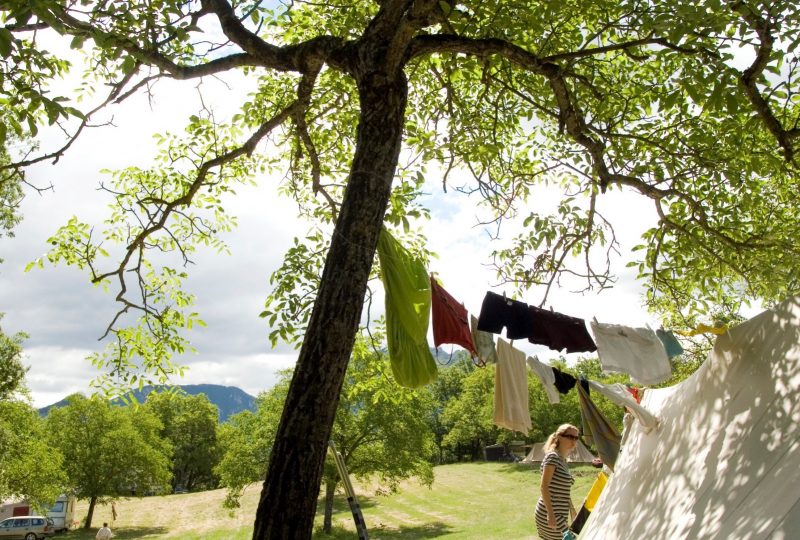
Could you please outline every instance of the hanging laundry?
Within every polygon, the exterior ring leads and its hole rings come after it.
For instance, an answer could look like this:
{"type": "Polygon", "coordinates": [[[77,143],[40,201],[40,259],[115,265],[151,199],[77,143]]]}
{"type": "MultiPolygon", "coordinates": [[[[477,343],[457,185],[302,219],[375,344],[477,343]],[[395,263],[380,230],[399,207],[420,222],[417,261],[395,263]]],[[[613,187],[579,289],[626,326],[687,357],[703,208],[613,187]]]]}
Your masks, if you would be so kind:
{"type": "Polygon", "coordinates": [[[630,393],[636,402],[636,403],[640,403],[643,397],[644,393],[644,389],[642,388],[632,386],[626,383],[625,386],[626,390],[630,393]]]}
{"type": "Polygon", "coordinates": [[[550,404],[556,404],[560,402],[559,393],[555,386],[555,376],[552,367],[541,362],[539,360],[537,356],[531,357],[526,358],[528,366],[533,373],[537,375],[541,382],[550,404]]]}
{"type": "Polygon", "coordinates": [[[483,300],[478,320],[478,330],[499,334],[506,326],[506,336],[509,340],[527,338],[531,327],[531,323],[527,303],[509,299],[488,290],[483,300]]]}
{"type": "Polygon", "coordinates": [[[656,329],[656,335],[661,341],[669,358],[672,358],[681,355],[684,351],[682,346],[672,331],[661,329],[656,329]]]}
{"type": "Polygon", "coordinates": [[[596,350],[597,348],[586,328],[585,321],[582,319],[528,305],[529,316],[532,323],[527,338],[531,343],[545,345],[554,350],[559,351],[566,349],[566,353],[579,352],[591,352],[596,350]]]}
{"type": "Polygon", "coordinates": [[[616,460],[620,450],[621,436],[605,417],[591,400],[582,385],[577,385],[583,428],[583,435],[585,440],[596,447],[603,462],[613,471],[616,460]]]}
{"type": "Polygon", "coordinates": [[[427,337],[431,300],[430,280],[424,265],[394,239],[386,229],[382,229],[378,241],[378,253],[385,292],[385,304],[388,347],[392,370],[396,380],[402,386],[415,388],[433,381],[437,375],[437,369],[427,341],[427,337]]]}
{"type": "Polygon", "coordinates": [[[652,330],[648,328],[634,328],[621,325],[601,323],[592,320],[591,325],[598,347],[598,356],[603,369],[609,371],[628,373],[635,382],[648,385],[657,384],[668,378],[671,374],[671,367],[664,346],[652,330]]]}
{"type": "Polygon", "coordinates": [[[680,335],[689,337],[705,333],[711,333],[717,335],[721,335],[725,334],[728,330],[727,325],[723,325],[719,327],[712,327],[705,324],[699,324],[696,328],[689,330],[684,331],[678,330],[673,331],[680,335]]]}
{"type": "Polygon", "coordinates": [[[591,487],[582,505],[575,518],[570,526],[570,530],[576,534],[580,534],[583,527],[594,508],[601,494],[607,483],[608,478],[605,473],[600,472],[591,487]]]}
{"type": "Polygon", "coordinates": [[[430,279],[432,299],[432,319],[434,346],[438,347],[444,343],[458,344],[476,357],[477,353],[470,330],[465,307],[454,298],[431,275],[430,279]]]}
{"type": "Polygon", "coordinates": [[[476,348],[478,357],[484,366],[487,363],[497,363],[497,357],[493,335],[487,332],[478,330],[478,320],[474,315],[470,315],[470,324],[473,341],[476,348]]]}
{"type": "Polygon", "coordinates": [[[499,426],[515,431],[519,431],[526,435],[532,426],[529,409],[529,399],[525,361],[525,354],[511,346],[507,341],[499,338],[497,344],[497,361],[495,376],[494,423],[499,426]]]}
{"type": "Polygon", "coordinates": [[[571,375],[562,371],[555,367],[551,367],[553,372],[555,381],[554,384],[557,390],[562,394],[566,394],[575,386],[577,379],[571,375]]]}
{"type": "Polygon", "coordinates": [[[637,419],[642,425],[647,433],[658,425],[658,419],[638,403],[628,391],[625,385],[619,383],[609,384],[602,383],[592,380],[588,380],[589,387],[606,397],[614,403],[622,407],[626,407],[637,419]]]}

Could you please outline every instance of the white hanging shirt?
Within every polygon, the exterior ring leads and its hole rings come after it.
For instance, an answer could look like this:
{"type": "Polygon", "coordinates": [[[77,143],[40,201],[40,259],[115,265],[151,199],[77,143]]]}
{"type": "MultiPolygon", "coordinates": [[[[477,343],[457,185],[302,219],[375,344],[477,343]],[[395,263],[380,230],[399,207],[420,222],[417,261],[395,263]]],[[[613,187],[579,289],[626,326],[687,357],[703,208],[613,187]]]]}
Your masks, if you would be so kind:
{"type": "Polygon", "coordinates": [[[587,380],[592,391],[597,391],[614,403],[623,407],[627,407],[634,416],[640,422],[647,432],[657,426],[658,422],[657,418],[639,404],[636,401],[627,389],[621,383],[606,384],[591,380],[587,380]]]}
{"type": "Polygon", "coordinates": [[[525,354],[512,346],[502,338],[498,338],[497,345],[497,362],[495,376],[494,421],[496,425],[520,432],[527,435],[532,426],[529,408],[529,398],[527,382],[527,372],[525,366],[525,354]]]}
{"type": "Polygon", "coordinates": [[[555,378],[552,367],[541,362],[540,362],[536,356],[532,357],[527,357],[527,364],[530,369],[541,381],[549,401],[552,404],[560,403],[560,395],[554,384],[555,382],[555,378]]]}
{"type": "Polygon", "coordinates": [[[667,355],[662,343],[653,331],[648,328],[634,328],[621,325],[601,323],[594,321],[590,322],[598,350],[599,360],[604,370],[629,374],[636,383],[648,385],[658,384],[671,376],[671,369],[667,355]]]}

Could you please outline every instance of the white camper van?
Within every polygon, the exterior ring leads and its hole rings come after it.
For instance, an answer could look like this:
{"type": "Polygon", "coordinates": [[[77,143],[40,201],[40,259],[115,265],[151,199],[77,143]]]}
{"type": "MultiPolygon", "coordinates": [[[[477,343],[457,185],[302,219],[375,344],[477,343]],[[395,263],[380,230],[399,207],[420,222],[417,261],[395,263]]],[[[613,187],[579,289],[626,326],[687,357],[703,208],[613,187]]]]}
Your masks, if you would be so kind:
{"type": "Polygon", "coordinates": [[[67,530],[73,522],[75,506],[76,501],[74,496],[60,495],[51,509],[50,507],[45,516],[53,520],[55,531],[67,530]]]}

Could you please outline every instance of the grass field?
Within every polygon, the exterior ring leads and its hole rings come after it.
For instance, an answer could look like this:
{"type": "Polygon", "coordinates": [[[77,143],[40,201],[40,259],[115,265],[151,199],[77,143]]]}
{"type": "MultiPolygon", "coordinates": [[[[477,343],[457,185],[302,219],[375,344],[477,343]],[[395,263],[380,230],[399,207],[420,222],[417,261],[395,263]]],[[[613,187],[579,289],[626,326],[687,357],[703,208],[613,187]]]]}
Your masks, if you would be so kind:
{"type": "MultiPolygon", "coordinates": [[[[406,539],[445,538],[449,540],[536,539],[533,517],[533,508],[539,493],[539,474],[529,466],[505,463],[464,463],[436,467],[434,483],[431,490],[412,481],[403,483],[398,493],[387,495],[376,494],[376,484],[356,484],[356,489],[371,539],[406,539]]],[[[170,538],[189,540],[219,540],[250,539],[252,532],[252,524],[261,485],[253,484],[242,497],[242,508],[231,514],[221,506],[225,490],[137,499],[124,499],[117,502],[118,519],[112,526],[116,540],[170,538]]],[[[344,496],[337,493],[333,517],[334,529],[331,535],[321,533],[323,504],[319,500],[315,538],[323,540],[351,539],[356,537],[352,518],[344,496]]],[[[596,470],[589,467],[571,467],[577,481],[573,489],[573,500],[578,508],[596,475],[596,470]]],[[[59,537],[70,540],[92,540],[97,529],[105,521],[111,522],[111,506],[97,506],[91,531],[76,530],[59,537]]],[[[88,505],[83,501],[78,504],[75,519],[84,519],[88,505]]]]}

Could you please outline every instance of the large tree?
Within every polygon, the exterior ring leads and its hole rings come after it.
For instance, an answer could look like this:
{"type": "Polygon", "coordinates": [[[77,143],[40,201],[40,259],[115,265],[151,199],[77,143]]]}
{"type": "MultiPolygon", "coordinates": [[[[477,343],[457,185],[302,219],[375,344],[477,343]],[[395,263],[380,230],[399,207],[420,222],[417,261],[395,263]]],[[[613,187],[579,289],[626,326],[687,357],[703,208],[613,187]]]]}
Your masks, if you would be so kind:
{"type": "Polygon", "coordinates": [[[84,525],[88,530],[91,526],[95,504],[121,496],[142,495],[153,492],[165,492],[170,480],[169,443],[159,437],[160,423],[153,414],[141,408],[117,407],[102,399],[90,399],[78,394],[67,397],[68,405],[50,410],[46,419],[47,436],[51,444],[63,454],[69,490],[81,499],[88,499],[89,505],[84,525]]]}
{"type": "MultiPolygon", "coordinates": [[[[515,244],[496,250],[501,277],[524,286],[543,284],[546,292],[568,274],[583,277],[586,287],[609,287],[616,241],[603,205],[607,192],[622,190],[637,194],[658,220],[644,234],[638,257],[630,261],[647,281],[649,302],[665,310],[693,310],[730,293],[769,301],[798,290],[798,90],[796,46],[800,37],[797,2],[754,0],[613,0],[546,2],[504,0],[464,3],[453,0],[380,0],[349,3],[204,0],[113,1],[7,0],[0,7],[3,132],[34,135],[40,122],[62,123],[74,137],[93,124],[94,110],[79,111],[47,92],[47,82],[68,67],[39,42],[39,33],[48,28],[89,50],[88,74],[110,88],[98,105],[122,101],[161,78],[191,80],[237,70],[257,82],[257,90],[227,124],[204,111],[191,118],[185,138],[166,138],[162,161],[152,168],[120,170],[106,188],[118,201],[105,233],[76,219],[55,234],[50,259],[86,267],[94,282],[117,286],[122,313],[140,313],[140,324],[124,327],[125,317],[114,318],[108,330],[114,338],[107,355],[94,358],[126,384],[138,367],[163,376],[173,370],[169,355],[186,347],[182,330],[196,323],[189,296],[179,290],[184,271],[154,266],[147,252],[176,251],[188,259],[197,243],[218,244],[217,234],[231,227],[218,196],[263,169],[278,165],[288,172],[283,189],[297,199],[303,212],[327,225],[294,247],[275,279],[276,290],[266,311],[279,337],[303,340],[256,517],[254,538],[309,537],[325,454],[339,394],[358,325],[379,232],[384,223],[399,225],[424,212],[413,204],[426,170],[441,169],[441,186],[479,192],[501,218],[512,214],[544,183],[561,185],[567,195],[552,213],[531,214],[515,244]],[[102,241],[121,241],[125,255],[106,267],[102,241]],[[263,151],[267,139],[277,148],[263,151]],[[313,268],[324,260],[321,276],[313,268]]],[[[20,160],[15,168],[67,152],[70,142],[20,160]]]]}

